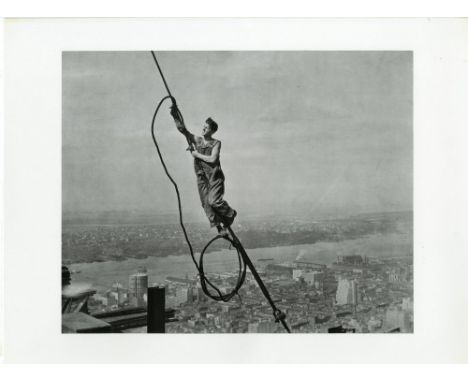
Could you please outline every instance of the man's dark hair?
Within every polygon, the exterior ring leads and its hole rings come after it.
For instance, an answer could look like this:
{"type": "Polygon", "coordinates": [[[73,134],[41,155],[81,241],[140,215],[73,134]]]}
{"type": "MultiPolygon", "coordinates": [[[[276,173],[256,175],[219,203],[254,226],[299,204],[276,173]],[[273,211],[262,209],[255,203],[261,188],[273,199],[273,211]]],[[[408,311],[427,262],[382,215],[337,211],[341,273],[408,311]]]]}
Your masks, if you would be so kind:
{"type": "Polygon", "coordinates": [[[216,132],[218,128],[218,124],[210,117],[206,120],[206,122],[209,126],[213,132],[216,132]]]}

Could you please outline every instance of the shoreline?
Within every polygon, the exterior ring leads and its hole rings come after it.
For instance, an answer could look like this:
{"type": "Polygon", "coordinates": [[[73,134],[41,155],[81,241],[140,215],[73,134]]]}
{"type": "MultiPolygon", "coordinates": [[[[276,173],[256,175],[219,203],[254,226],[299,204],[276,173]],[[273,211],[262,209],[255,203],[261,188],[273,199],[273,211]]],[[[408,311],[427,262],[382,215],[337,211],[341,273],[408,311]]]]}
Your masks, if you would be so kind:
{"type": "MultiPolygon", "coordinates": [[[[333,263],[338,256],[355,255],[357,254],[371,258],[413,258],[413,244],[411,235],[405,234],[383,236],[379,235],[372,235],[368,237],[338,242],[318,242],[314,244],[304,244],[253,249],[247,250],[252,262],[260,267],[268,263],[281,263],[299,260],[329,265],[333,263]],[[271,259],[267,262],[258,261],[263,259],[271,259]]],[[[72,273],[72,282],[87,282],[92,284],[99,290],[107,290],[115,281],[127,285],[130,276],[141,266],[147,268],[150,285],[153,283],[164,282],[167,276],[183,277],[196,274],[196,269],[188,252],[184,254],[179,254],[160,257],[149,257],[144,259],[128,258],[122,261],[109,260],[109,261],[86,263],[70,263],[68,267],[72,273]]],[[[236,267],[237,258],[235,249],[224,249],[220,251],[212,251],[205,259],[205,266],[208,272],[228,272],[236,267]]]]}
{"type": "MultiPolygon", "coordinates": [[[[412,233],[394,233],[390,234],[373,234],[365,235],[354,238],[348,238],[336,241],[337,240],[323,241],[317,241],[312,243],[290,244],[255,247],[245,247],[246,251],[279,248],[288,248],[292,247],[320,245],[338,244],[349,241],[351,242],[369,239],[379,236],[411,236],[412,239],[412,233]]],[[[138,261],[153,259],[162,259],[170,257],[174,257],[191,256],[187,248],[187,252],[183,253],[164,253],[156,256],[154,255],[149,255],[145,257],[131,256],[106,260],[69,262],[62,262],[63,265],[70,266],[77,264],[101,264],[111,262],[116,262],[120,263],[131,260],[140,260],[138,261]]],[[[213,248],[212,250],[208,249],[205,253],[206,255],[222,251],[225,249],[219,249],[213,248]]],[[[200,256],[200,251],[194,251],[194,256],[200,256]]],[[[367,256],[370,257],[375,257],[382,258],[381,256],[367,256]]],[[[411,241],[413,245],[413,240],[411,240],[411,241]]]]}

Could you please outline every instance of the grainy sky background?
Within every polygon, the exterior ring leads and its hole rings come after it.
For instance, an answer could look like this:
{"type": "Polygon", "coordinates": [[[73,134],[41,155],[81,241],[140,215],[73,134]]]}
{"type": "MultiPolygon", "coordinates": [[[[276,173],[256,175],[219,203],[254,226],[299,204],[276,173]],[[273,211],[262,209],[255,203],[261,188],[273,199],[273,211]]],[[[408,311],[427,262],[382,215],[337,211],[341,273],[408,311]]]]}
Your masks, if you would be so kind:
{"type": "MultiPolygon", "coordinates": [[[[157,55],[172,92],[177,99],[190,131],[200,133],[205,119],[210,116],[220,124],[217,136],[222,142],[221,161],[226,177],[226,200],[243,215],[304,214],[317,217],[412,209],[413,173],[412,106],[412,52],[161,52],[157,55]]],[[[176,201],[172,186],[164,175],[151,139],[150,124],[155,105],[165,94],[165,89],[149,52],[65,52],[63,56],[63,135],[62,201],[64,212],[123,210],[176,213],[176,201]]],[[[180,186],[185,210],[203,220],[190,154],[186,150],[185,138],[177,132],[168,111],[169,102],[161,111],[157,123],[157,134],[169,167],[180,186]]]]}

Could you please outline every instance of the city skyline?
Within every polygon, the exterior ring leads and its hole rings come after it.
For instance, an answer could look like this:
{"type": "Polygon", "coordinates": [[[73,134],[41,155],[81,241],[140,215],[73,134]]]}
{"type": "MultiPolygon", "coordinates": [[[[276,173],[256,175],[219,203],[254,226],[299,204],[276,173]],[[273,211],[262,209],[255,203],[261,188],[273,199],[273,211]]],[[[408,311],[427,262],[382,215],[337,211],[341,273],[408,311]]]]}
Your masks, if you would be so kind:
{"type": "MultiPolygon", "coordinates": [[[[289,313],[289,322],[295,333],[407,333],[413,331],[413,294],[412,259],[383,259],[354,256],[342,256],[328,266],[307,261],[279,262],[272,260],[257,263],[258,268],[269,285],[274,295],[279,297],[278,304],[289,313]],[[393,276],[396,272],[400,275],[397,279],[393,276]]],[[[171,311],[172,320],[166,323],[167,333],[282,333],[281,325],[274,322],[255,282],[251,275],[247,276],[246,284],[239,292],[240,297],[229,302],[215,302],[208,299],[201,289],[198,278],[181,275],[177,277],[167,277],[164,283],[158,282],[152,285],[164,289],[166,311],[171,311]]],[[[106,317],[106,313],[122,317],[117,321],[119,326],[118,332],[146,332],[145,322],[142,318],[145,310],[136,311],[131,308],[146,308],[147,298],[146,288],[150,283],[146,270],[141,268],[129,276],[128,289],[117,281],[101,292],[92,291],[89,303],[90,312],[97,317],[106,317]],[[134,280],[136,273],[144,277],[145,288],[140,290],[141,300],[135,299],[134,280]]],[[[230,290],[236,277],[236,272],[214,272],[209,275],[224,290],[230,290]]]]}
{"type": "MultiPolygon", "coordinates": [[[[250,258],[279,308],[285,313],[291,330],[296,333],[380,333],[413,332],[413,262],[412,213],[363,216],[359,219],[330,220],[319,223],[301,220],[256,221],[236,229],[249,253],[250,258]]],[[[62,262],[70,268],[72,285],[92,285],[87,309],[91,315],[110,324],[115,332],[128,333],[149,331],[145,320],[151,304],[148,298],[150,285],[164,291],[167,333],[280,333],[284,330],[274,320],[271,309],[251,273],[247,273],[244,285],[230,302],[211,301],[204,293],[197,271],[188,255],[185,243],[180,240],[182,233],[176,224],[134,224],[84,225],[69,226],[62,236],[63,250],[62,262]]],[[[225,293],[233,289],[238,278],[236,257],[234,251],[222,242],[207,255],[204,265],[204,275],[225,293]]],[[[199,249],[207,242],[207,228],[200,224],[189,226],[194,248],[199,249]]]]}

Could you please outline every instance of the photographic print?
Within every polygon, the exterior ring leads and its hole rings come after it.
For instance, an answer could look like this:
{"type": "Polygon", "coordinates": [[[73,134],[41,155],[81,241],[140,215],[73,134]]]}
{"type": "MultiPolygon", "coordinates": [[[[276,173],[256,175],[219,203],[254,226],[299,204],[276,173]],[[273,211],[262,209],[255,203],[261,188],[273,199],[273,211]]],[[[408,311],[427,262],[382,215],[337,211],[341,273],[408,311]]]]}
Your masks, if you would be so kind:
{"type": "Polygon", "coordinates": [[[413,52],[407,51],[64,51],[62,61],[62,333],[413,333],[413,52]]]}

